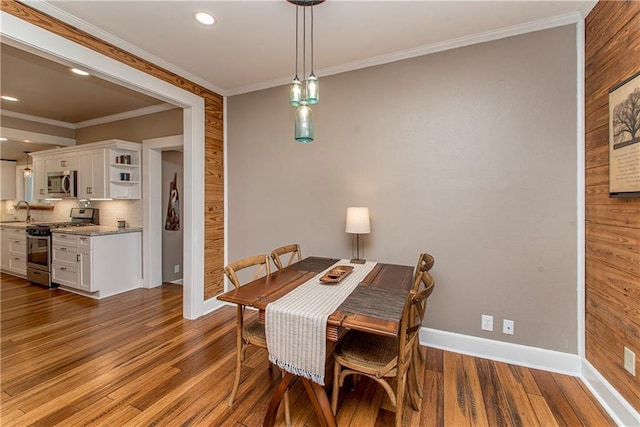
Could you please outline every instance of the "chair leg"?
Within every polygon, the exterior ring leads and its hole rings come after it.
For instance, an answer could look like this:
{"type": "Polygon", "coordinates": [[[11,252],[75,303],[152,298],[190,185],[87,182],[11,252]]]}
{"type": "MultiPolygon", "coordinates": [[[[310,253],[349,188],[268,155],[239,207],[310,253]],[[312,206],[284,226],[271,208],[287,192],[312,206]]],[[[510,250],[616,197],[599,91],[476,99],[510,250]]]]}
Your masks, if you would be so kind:
{"type": "Polygon", "coordinates": [[[338,414],[337,413],[337,408],[339,388],[339,379],[341,368],[339,363],[336,360],[334,363],[334,372],[333,387],[331,404],[331,408],[334,415],[338,414]]]}
{"type": "Polygon", "coordinates": [[[285,422],[287,427],[291,427],[291,419],[290,410],[289,395],[288,390],[286,390],[284,396],[284,404],[285,418],[285,422]]]}
{"type": "Polygon", "coordinates": [[[410,403],[413,409],[417,412],[420,410],[420,405],[416,394],[419,394],[419,386],[416,377],[412,371],[416,371],[415,363],[408,367],[407,376],[408,374],[408,392],[410,403]]]}
{"type": "Polygon", "coordinates": [[[237,310],[237,317],[236,340],[236,372],[234,384],[229,399],[228,406],[232,406],[238,389],[240,380],[242,363],[244,359],[244,353],[242,333],[243,323],[243,310],[242,306],[238,305],[237,310]]]}
{"type": "Polygon", "coordinates": [[[402,422],[404,402],[404,396],[406,385],[406,369],[399,368],[397,381],[396,402],[395,427],[402,427],[402,422]]]}
{"type": "MultiPolygon", "coordinates": [[[[229,398],[228,406],[232,406],[238,389],[240,380],[242,363],[242,348],[240,347],[237,349],[236,366],[236,371],[234,383],[232,391],[229,398]]],[[[243,344],[238,344],[241,346],[243,344]]]]}
{"type": "Polygon", "coordinates": [[[424,396],[423,390],[420,384],[420,377],[423,372],[423,369],[425,361],[425,357],[420,350],[420,347],[416,340],[416,344],[414,349],[412,359],[413,369],[412,369],[417,393],[421,400],[424,396]]]}

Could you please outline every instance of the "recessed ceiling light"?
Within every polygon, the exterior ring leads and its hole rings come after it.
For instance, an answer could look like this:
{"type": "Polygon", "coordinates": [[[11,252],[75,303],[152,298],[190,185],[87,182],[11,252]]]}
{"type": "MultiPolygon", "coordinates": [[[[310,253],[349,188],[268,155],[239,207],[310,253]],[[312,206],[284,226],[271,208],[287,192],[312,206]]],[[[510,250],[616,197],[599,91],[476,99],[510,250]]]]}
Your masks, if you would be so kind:
{"type": "Polygon", "coordinates": [[[0,98],[7,101],[16,102],[18,101],[18,98],[12,97],[13,96],[2,95],[0,98]]]}
{"type": "Polygon", "coordinates": [[[76,74],[82,76],[86,76],[90,75],[89,73],[83,70],[75,68],[71,68],[71,71],[76,74]]]}
{"type": "Polygon", "coordinates": [[[201,23],[205,25],[211,25],[215,24],[216,20],[216,18],[211,14],[207,12],[197,12],[195,15],[196,19],[201,23]]]}

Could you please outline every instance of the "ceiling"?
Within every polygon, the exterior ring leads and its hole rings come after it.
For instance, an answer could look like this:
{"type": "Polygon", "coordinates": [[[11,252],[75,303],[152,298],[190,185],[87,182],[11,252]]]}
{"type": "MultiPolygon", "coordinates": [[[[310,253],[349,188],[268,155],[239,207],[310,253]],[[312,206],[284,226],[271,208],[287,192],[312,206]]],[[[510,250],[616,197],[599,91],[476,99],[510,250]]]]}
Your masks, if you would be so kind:
{"type": "MultiPolygon", "coordinates": [[[[229,96],[284,84],[290,81],[294,73],[295,33],[295,7],[285,0],[171,1],[56,1],[28,2],[34,7],[223,95],[229,96]],[[196,11],[207,11],[216,16],[218,23],[208,28],[193,19],[196,11]]],[[[585,16],[595,4],[596,0],[554,1],[403,1],[329,0],[314,8],[314,51],[315,73],[319,77],[397,60],[575,21],[578,15],[585,16]]],[[[61,64],[3,44],[0,53],[2,95],[12,92],[22,100],[18,103],[1,102],[2,113],[14,112],[73,124],[155,105],[163,102],[92,76],[81,78],[69,73],[70,64],[61,64]]],[[[14,142],[2,144],[1,158],[16,157],[30,147],[14,142]]]]}
{"type": "MultiPolygon", "coordinates": [[[[241,1],[57,1],[31,2],[31,5],[169,69],[223,95],[232,95],[286,83],[293,78],[295,45],[295,7],[284,0],[241,1]],[[208,11],[219,19],[215,25],[208,27],[194,21],[196,11],[208,11]]],[[[523,26],[531,30],[531,23],[578,14],[584,16],[595,4],[596,0],[550,1],[395,1],[329,0],[314,8],[315,70],[319,77],[325,75],[422,54],[453,45],[516,31],[523,26]]]]}
{"type": "MultiPolygon", "coordinates": [[[[0,101],[3,119],[2,127],[7,127],[8,117],[34,119],[58,126],[74,128],[86,121],[165,104],[164,102],[93,76],[81,77],[70,72],[70,64],[61,64],[3,43],[0,47],[0,87],[3,95],[15,96],[20,102],[0,101]]],[[[7,141],[1,141],[0,158],[8,160],[26,161],[25,152],[33,152],[52,148],[52,145],[31,139],[28,143],[20,139],[11,138],[7,141]]]]}

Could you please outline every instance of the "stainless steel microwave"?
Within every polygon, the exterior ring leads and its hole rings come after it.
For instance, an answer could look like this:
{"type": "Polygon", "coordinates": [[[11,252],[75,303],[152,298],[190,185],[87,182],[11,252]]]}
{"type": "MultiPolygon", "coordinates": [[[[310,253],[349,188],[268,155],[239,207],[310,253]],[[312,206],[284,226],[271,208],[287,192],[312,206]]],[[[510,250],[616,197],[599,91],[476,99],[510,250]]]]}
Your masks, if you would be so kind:
{"type": "Polygon", "coordinates": [[[47,180],[48,196],[58,198],[73,198],[77,197],[77,171],[65,171],[61,172],[47,172],[47,180]]]}

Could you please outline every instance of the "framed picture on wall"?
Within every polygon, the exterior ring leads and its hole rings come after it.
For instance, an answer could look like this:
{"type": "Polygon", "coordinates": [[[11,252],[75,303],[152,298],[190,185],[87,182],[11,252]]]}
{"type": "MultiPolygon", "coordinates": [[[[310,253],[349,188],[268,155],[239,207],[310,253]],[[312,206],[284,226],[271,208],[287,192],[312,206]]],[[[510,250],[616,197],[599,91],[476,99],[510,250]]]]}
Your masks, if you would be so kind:
{"type": "Polygon", "coordinates": [[[609,95],[609,191],[610,197],[640,197],[640,72],[610,90],[609,95]]]}

